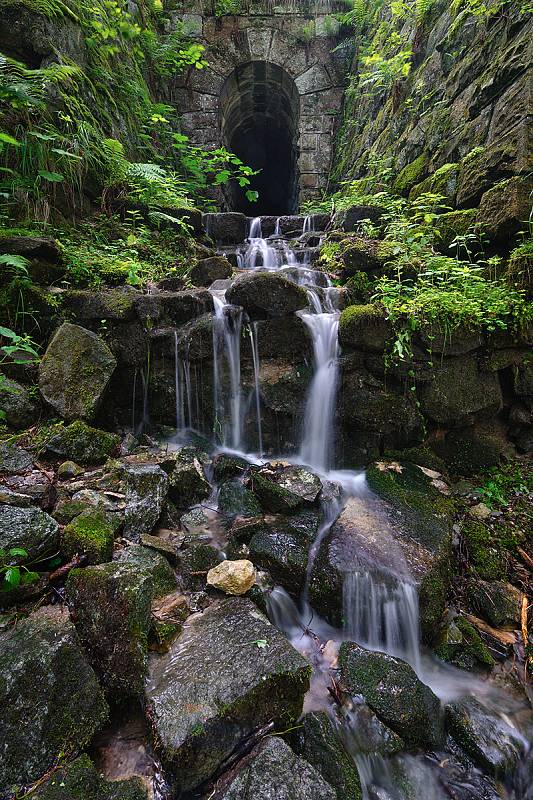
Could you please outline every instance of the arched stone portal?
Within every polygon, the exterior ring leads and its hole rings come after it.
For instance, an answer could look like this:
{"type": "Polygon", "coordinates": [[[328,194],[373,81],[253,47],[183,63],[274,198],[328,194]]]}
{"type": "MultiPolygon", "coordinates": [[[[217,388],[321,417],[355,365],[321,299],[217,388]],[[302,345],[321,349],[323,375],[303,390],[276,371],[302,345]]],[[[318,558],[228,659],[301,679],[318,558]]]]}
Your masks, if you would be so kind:
{"type": "Polygon", "coordinates": [[[258,203],[248,203],[244,190],[237,186],[232,186],[227,196],[232,209],[250,214],[290,214],[297,210],[299,194],[298,147],[300,107],[300,98],[295,82],[284,69],[271,63],[260,60],[241,65],[234,70],[225,82],[220,95],[220,126],[223,144],[249,165],[260,172],[254,180],[254,186],[259,192],[258,203]]]}
{"type": "MultiPolygon", "coordinates": [[[[302,201],[319,196],[327,186],[333,151],[333,138],[342,110],[346,68],[349,63],[351,51],[349,43],[343,48],[332,13],[346,6],[339,0],[239,0],[240,12],[231,16],[215,17],[211,0],[187,0],[187,12],[179,16],[187,35],[204,45],[208,67],[177,78],[170,90],[169,99],[174,100],[182,112],[183,131],[193,143],[206,148],[225,146],[237,151],[246,162],[264,158],[268,164],[258,182],[262,198],[255,212],[270,209],[274,214],[296,209],[302,201]],[[274,185],[274,178],[284,180],[286,193],[279,209],[273,203],[282,190],[274,185]]],[[[242,196],[232,190],[225,198],[227,207],[254,212],[251,208],[244,208],[242,196]]]]}

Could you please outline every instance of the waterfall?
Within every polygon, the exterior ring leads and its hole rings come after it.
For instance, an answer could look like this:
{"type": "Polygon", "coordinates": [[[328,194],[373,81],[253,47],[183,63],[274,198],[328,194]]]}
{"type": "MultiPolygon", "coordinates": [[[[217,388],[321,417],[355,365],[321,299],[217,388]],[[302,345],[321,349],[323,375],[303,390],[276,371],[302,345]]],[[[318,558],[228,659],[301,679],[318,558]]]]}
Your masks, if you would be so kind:
{"type": "Polygon", "coordinates": [[[262,233],[261,217],[257,217],[251,222],[247,248],[244,254],[243,264],[244,268],[255,269],[275,270],[280,266],[278,254],[277,250],[268,244],[267,240],[263,238],[262,233]]]}
{"type": "Polygon", "coordinates": [[[250,325],[250,338],[252,351],[254,374],[254,389],[256,408],[258,443],[258,453],[261,458],[263,455],[262,427],[261,412],[260,383],[260,366],[258,342],[257,322],[250,325]]]}
{"type": "Polygon", "coordinates": [[[225,299],[225,292],[212,290],[215,312],[213,332],[213,357],[214,365],[213,369],[214,399],[216,433],[219,437],[223,446],[236,450],[241,450],[243,421],[242,414],[241,366],[240,349],[240,343],[242,324],[242,309],[229,305],[225,299]],[[220,358],[224,353],[229,373],[229,391],[225,392],[222,383],[221,369],[222,363],[220,358]],[[225,394],[228,394],[228,403],[225,402],[225,394]]]}

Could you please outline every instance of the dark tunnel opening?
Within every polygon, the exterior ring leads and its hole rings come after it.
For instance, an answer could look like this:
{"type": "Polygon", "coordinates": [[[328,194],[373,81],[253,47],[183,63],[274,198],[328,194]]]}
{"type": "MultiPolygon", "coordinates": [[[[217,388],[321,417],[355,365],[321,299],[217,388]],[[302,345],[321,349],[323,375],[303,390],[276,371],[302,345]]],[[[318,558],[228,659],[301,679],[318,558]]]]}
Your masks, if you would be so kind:
{"type": "Polygon", "coordinates": [[[226,147],[240,157],[243,162],[261,173],[253,178],[253,188],[259,192],[259,200],[254,203],[247,200],[245,188],[233,185],[226,191],[226,200],[231,210],[239,211],[251,216],[266,214],[278,215],[295,213],[298,203],[298,147],[299,95],[293,80],[282,68],[267,62],[251,62],[237,68],[227,79],[221,94],[221,123],[223,140],[226,147]]]}

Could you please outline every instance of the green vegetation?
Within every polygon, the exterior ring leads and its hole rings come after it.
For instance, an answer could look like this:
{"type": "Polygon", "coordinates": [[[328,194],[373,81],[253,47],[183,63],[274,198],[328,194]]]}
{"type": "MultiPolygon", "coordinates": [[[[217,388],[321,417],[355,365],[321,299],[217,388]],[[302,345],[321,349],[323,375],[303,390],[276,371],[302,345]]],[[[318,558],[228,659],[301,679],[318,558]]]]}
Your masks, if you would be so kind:
{"type": "Polygon", "coordinates": [[[30,570],[26,567],[13,563],[22,558],[27,558],[28,554],[23,548],[12,548],[7,551],[0,547],[0,592],[7,592],[15,590],[20,586],[28,585],[38,580],[38,574],[30,570]]]}

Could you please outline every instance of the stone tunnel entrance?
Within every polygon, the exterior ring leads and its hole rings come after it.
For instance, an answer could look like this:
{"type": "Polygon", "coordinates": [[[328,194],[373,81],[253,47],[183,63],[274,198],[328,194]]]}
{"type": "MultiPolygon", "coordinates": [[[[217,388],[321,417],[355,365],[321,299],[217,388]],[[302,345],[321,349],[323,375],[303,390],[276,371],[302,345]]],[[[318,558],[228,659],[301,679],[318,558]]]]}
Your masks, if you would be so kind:
{"type": "Polygon", "coordinates": [[[228,190],[228,203],[232,209],[254,216],[264,214],[289,214],[297,211],[299,189],[298,156],[300,101],[299,92],[291,76],[281,67],[265,61],[252,61],[238,66],[225,81],[220,96],[220,121],[223,144],[246,164],[261,172],[253,181],[253,186],[259,193],[258,203],[249,203],[244,190],[237,186],[228,190]]]}

